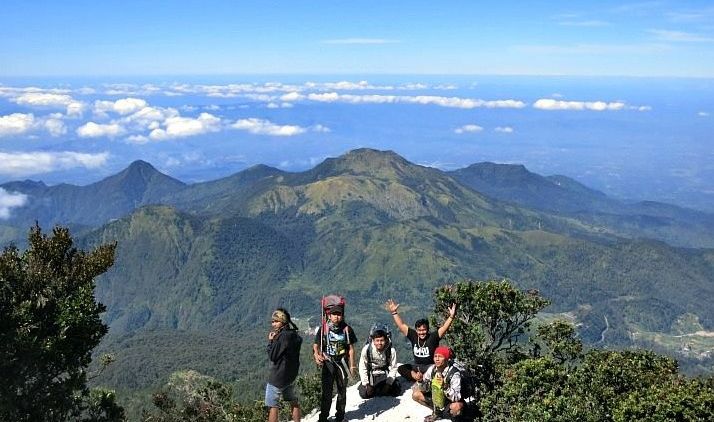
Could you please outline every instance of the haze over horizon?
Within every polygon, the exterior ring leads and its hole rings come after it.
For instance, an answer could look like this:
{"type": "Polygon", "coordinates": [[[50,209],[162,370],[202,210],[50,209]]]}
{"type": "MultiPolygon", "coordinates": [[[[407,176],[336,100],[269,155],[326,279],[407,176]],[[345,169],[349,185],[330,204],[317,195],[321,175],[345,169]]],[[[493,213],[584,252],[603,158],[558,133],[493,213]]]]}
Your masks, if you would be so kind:
{"type": "MultiPolygon", "coordinates": [[[[291,2],[272,7],[256,1],[163,2],[11,2],[4,6],[1,29],[0,65],[0,182],[28,178],[49,183],[87,184],[117,172],[138,158],[150,162],[162,171],[187,183],[215,179],[259,163],[297,172],[358,147],[389,149],[416,163],[450,170],[483,161],[521,164],[542,175],[564,174],[613,196],[669,202],[714,212],[714,63],[714,8],[704,1],[614,2],[553,2],[480,4],[463,0],[439,4],[412,1],[408,7],[394,3],[291,2]]],[[[18,202],[9,192],[0,192],[0,209],[18,202]]]]}

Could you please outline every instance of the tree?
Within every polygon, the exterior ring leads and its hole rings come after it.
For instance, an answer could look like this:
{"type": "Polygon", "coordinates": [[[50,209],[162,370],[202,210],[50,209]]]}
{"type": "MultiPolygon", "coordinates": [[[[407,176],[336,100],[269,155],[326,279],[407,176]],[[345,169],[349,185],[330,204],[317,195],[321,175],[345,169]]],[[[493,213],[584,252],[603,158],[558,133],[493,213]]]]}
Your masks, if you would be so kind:
{"type": "Polygon", "coordinates": [[[519,342],[521,337],[529,328],[531,321],[539,311],[550,303],[535,290],[521,291],[506,280],[478,282],[467,281],[441,287],[435,292],[434,322],[443,315],[447,314],[448,307],[455,302],[458,306],[456,318],[446,336],[446,340],[460,360],[464,361],[475,373],[479,374],[479,380],[486,389],[491,389],[496,380],[497,362],[507,354],[520,355],[519,342]]]}
{"type": "Polygon", "coordinates": [[[115,420],[123,418],[123,412],[115,404],[113,394],[96,393],[92,398],[87,385],[86,369],[90,362],[92,350],[107,332],[107,327],[99,318],[105,307],[94,299],[95,278],[108,270],[114,262],[115,245],[103,245],[90,252],[76,249],[68,229],[56,227],[50,237],[43,234],[39,226],[35,225],[29,232],[29,248],[22,253],[14,246],[7,247],[0,256],[0,380],[0,420],[30,421],[99,420],[115,420]]]}
{"type": "Polygon", "coordinates": [[[583,344],[577,336],[574,326],[566,321],[556,320],[550,323],[538,326],[536,337],[531,339],[533,346],[531,354],[535,357],[539,357],[542,352],[544,352],[555,360],[560,364],[575,361],[582,358],[583,344]]]}

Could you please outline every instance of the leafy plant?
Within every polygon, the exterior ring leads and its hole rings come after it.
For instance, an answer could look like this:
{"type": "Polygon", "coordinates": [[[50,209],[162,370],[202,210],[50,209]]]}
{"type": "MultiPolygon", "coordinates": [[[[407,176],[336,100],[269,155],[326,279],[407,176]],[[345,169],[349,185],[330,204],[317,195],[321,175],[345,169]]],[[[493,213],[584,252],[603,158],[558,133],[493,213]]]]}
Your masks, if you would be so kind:
{"type": "Polygon", "coordinates": [[[101,420],[121,420],[124,412],[116,405],[113,393],[105,391],[90,392],[87,386],[87,367],[91,360],[91,352],[108,330],[99,318],[105,307],[94,299],[94,279],[113,265],[115,244],[103,245],[90,252],[76,249],[68,229],[55,227],[51,236],[44,235],[37,224],[29,232],[28,249],[22,253],[14,246],[7,247],[0,256],[0,379],[0,420],[26,421],[101,420]]]}

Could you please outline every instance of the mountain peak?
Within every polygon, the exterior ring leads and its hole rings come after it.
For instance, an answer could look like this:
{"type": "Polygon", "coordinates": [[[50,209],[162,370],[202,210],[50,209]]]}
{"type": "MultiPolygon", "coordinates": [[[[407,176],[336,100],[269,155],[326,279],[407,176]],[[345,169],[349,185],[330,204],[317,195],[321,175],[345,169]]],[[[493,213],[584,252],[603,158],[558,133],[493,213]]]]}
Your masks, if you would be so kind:
{"type": "Polygon", "coordinates": [[[363,175],[381,178],[391,179],[396,177],[399,178],[411,172],[410,168],[420,167],[411,163],[393,151],[383,151],[367,148],[360,148],[348,152],[336,158],[329,158],[308,172],[312,177],[316,179],[344,174],[363,175]]]}

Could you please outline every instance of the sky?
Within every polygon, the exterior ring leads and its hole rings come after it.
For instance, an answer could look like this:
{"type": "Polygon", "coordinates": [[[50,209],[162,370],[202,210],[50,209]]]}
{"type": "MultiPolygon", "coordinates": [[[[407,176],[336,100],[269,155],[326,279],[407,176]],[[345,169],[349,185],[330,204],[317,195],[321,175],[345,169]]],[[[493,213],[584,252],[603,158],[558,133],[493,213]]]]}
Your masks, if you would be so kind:
{"type": "Polygon", "coordinates": [[[162,75],[299,73],[318,74],[361,73],[418,74],[583,75],[714,77],[714,4],[710,1],[673,0],[669,1],[471,1],[326,1],[322,0],[258,1],[146,1],[140,0],[70,1],[4,1],[0,18],[0,76],[111,75],[162,75]]]}
{"type": "MultiPolygon", "coordinates": [[[[714,212],[714,3],[700,1],[598,2],[480,2],[474,1],[414,2],[262,1],[141,2],[126,1],[4,1],[0,20],[0,182],[25,179],[56,183],[88,184],[118,172],[137,159],[148,161],[161,171],[190,184],[226,176],[260,163],[291,171],[307,170],[325,159],[361,147],[391,150],[418,164],[451,170],[482,161],[521,164],[542,175],[562,174],[619,198],[658,200],[714,212]]],[[[21,194],[0,188],[0,221],[28,201],[21,194]]]]}

